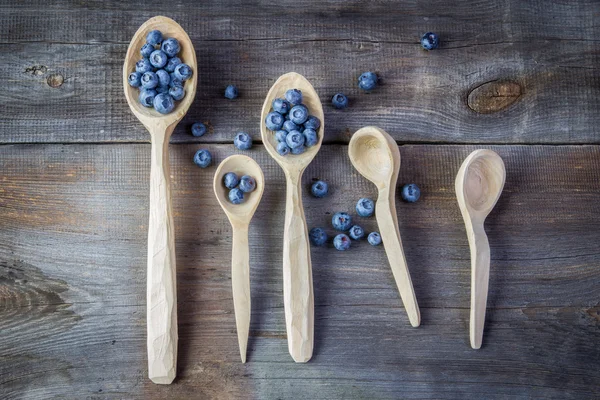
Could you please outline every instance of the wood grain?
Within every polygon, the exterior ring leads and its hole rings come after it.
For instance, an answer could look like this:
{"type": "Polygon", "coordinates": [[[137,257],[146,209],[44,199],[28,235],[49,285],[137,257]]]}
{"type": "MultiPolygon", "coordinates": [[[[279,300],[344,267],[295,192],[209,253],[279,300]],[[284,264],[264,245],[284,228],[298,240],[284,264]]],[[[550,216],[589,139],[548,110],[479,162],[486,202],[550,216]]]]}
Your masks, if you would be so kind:
{"type": "MultiPolygon", "coordinates": [[[[287,351],[281,282],[281,243],[285,194],[283,173],[260,145],[247,152],[260,163],[268,183],[250,229],[252,305],[248,364],[240,364],[231,294],[230,267],[231,229],[211,191],[213,168],[202,170],[191,163],[197,144],[170,146],[176,238],[180,349],[178,379],[169,387],[156,386],[146,379],[145,334],[145,262],[150,154],[149,144],[82,145],[0,145],[0,333],[0,397],[4,399],[55,398],[293,398],[300,393],[306,398],[507,398],[593,398],[599,395],[600,273],[599,233],[600,215],[600,148],[596,146],[491,146],[504,160],[509,178],[502,196],[486,222],[492,258],[485,344],[476,352],[469,348],[468,329],[470,286],[469,249],[453,186],[460,163],[476,146],[401,145],[402,165],[398,183],[416,182],[424,193],[417,204],[396,203],[406,256],[421,309],[422,325],[416,330],[409,325],[382,248],[373,248],[364,241],[341,253],[331,247],[312,248],[315,298],[315,353],[310,363],[300,366],[291,361],[287,351]]],[[[303,200],[309,226],[327,226],[333,211],[352,211],[358,197],[376,197],[375,187],[352,170],[345,146],[325,145],[303,176],[303,200]],[[306,196],[308,185],[317,177],[331,183],[331,195],[323,200],[306,196]]],[[[232,145],[207,145],[217,162],[235,152],[232,145]]],[[[367,231],[376,230],[374,218],[359,219],[367,231]]]]}

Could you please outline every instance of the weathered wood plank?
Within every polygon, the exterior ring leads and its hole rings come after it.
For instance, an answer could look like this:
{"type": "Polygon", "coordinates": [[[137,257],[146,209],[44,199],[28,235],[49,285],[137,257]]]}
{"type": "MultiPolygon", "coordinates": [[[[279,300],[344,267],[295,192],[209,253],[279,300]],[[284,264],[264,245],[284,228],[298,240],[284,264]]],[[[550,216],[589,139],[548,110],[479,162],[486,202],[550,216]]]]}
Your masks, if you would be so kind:
{"type": "MultiPolygon", "coordinates": [[[[213,167],[202,171],[190,162],[197,144],[171,146],[177,248],[180,345],[179,378],[172,387],[154,386],[145,377],[145,247],[147,223],[149,146],[145,144],[122,145],[7,145],[0,148],[0,397],[5,398],[267,398],[504,398],[508,397],[589,398],[600,396],[599,298],[600,146],[494,146],[508,167],[506,189],[487,222],[492,254],[489,306],[484,345],[478,352],[468,346],[469,260],[467,239],[453,191],[454,174],[473,146],[403,145],[400,182],[417,182],[424,194],[417,204],[397,203],[401,233],[424,321],[420,328],[410,328],[382,250],[362,242],[344,254],[330,247],[312,249],[317,327],[315,357],[308,365],[295,365],[287,353],[281,286],[281,245],[284,199],[283,173],[260,146],[249,152],[264,169],[267,186],[251,228],[252,323],[248,365],[239,364],[229,276],[231,230],[211,191],[213,167]]],[[[351,210],[358,197],[375,195],[375,189],[351,168],[344,146],[326,145],[303,177],[307,186],[314,177],[331,182],[332,196],[320,200],[304,196],[309,226],[327,225],[332,211],[351,210]]],[[[234,151],[232,145],[207,145],[218,162],[234,151]]],[[[358,219],[368,231],[376,228],[374,219],[358,219]]]]}

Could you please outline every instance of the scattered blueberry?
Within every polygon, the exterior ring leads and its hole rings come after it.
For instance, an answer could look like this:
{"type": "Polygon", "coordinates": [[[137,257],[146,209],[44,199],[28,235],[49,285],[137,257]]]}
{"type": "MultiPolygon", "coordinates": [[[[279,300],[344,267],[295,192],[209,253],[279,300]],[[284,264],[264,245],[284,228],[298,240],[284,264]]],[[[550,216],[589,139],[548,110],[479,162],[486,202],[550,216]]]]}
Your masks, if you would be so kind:
{"type": "Polygon", "coordinates": [[[309,233],[309,238],[312,244],[316,246],[323,246],[326,242],[328,238],[328,237],[324,229],[316,227],[317,228],[312,228],[309,233]]]}
{"type": "Polygon", "coordinates": [[[174,108],[174,101],[172,97],[167,93],[159,93],[154,97],[153,103],[155,110],[162,114],[167,114],[171,112],[174,108]]]}
{"type": "Polygon", "coordinates": [[[179,63],[175,68],[174,73],[173,71],[174,76],[182,81],[184,81],[188,79],[192,76],[192,70],[188,65],[184,63],[179,63]]]}
{"type": "Polygon", "coordinates": [[[284,115],[288,113],[291,107],[290,103],[288,101],[281,98],[277,98],[273,100],[272,105],[273,110],[283,115],[284,115]]]}
{"type": "Polygon", "coordinates": [[[277,146],[277,151],[279,155],[285,156],[289,154],[290,153],[290,149],[285,142],[279,142],[277,146]]]}
{"type": "Polygon", "coordinates": [[[150,44],[151,43],[146,43],[141,47],[140,52],[143,58],[148,58],[155,49],[154,45],[150,44]]]}
{"type": "Polygon", "coordinates": [[[316,182],[311,186],[311,192],[314,197],[321,198],[325,197],[328,193],[328,185],[325,181],[320,180],[316,182]]]}
{"type": "Polygon", "coordinates": [[[165,67],[164,68],[167,72],[171,73],[175,71],[176,66],[182,63],[181,59],[178,57],[174,57],[169,59],[165,67]]]}
{"type": "Polygon", "coordinates": [[[285,94],[285,99],[292,105],[294,105],[301,104],[303,100],[302,92],[298,89],[289,89],[285,94]]]}
{"type": "Polygon", "coordinates": [[[333,106],[337,109],[343,109],[347,107],[348,105],[348,98],[342,93],[336,93],[332,98],[332,102],[333,106]]]}
{"type": "Polygon", "coordinates": [[[333,243],[335,248],[340,251],[344,251],[349,249],[351,243],[350,239],[347,235],[343,234],[339,234],[334,238],[333,243]]]}
{"type": "Polygon", "coordinates": [[[407,184],[403,186],[401,194],[403,200],[407,202],[412,203],[416,202],[420,197],[420,191],[419,187],[415,184],[407,184]]]}
{"type": "Polygon", "coordinates": [[[421,43],[422,47],[426,50],[431,50],[436,49],[439,45],[439,39],[438,35],[432,32],[428,32],[423,35],[421,39],[421,43]]]}
{"type": "Polygon", "coordinates": [[[286,120],[283,124],[282,130],[289,132],[296,130],[300,131],[300,127],[296,124],[290,120],[286,120]]]}
{"type": "Polygon", "coordinates": [[[320,120],[316,117],[311,115],[309,115],[307,119],[303,124],[305,129],[312,129],[316,131],[320,128],[321,124],[320,120]]]}
{"type": "Polygon", "coordinates": [[[239,187],[239,189],[244,192],[247,193],[254,191],[256,187],[256,182],[254,178],[248,175],[245,175],[240,178],[239,187]]]}
{"type": "Polygon", "coordinates": [[[380,245],[382,241],[380,234],[377,232],[371,232],[368,236],[367,241],[368,239],[369,244],[376,246],[380,245]]]}
{"type": "Polygon", "coordinates": [[[202,168],[206,168],[210,165],[212,161],[212,157],[210,152],[209,151],[204,149],[199,149],[195,154],[193,160],[195,164],[202,168]]]}
{"type": "Polygon", "coordinates": [[[270,112],[267,116],[265,122],[267,129],[271,130],[272,131],[276,131],[281,129],[284,123],[284,119],[282,115],[276,112],[270,112]]]}
{"type": "Polygon", "coordinates": [[[140,103],[146,107],[153,107],[153,105],[154,99],[157,94],[156,90],[152,89],[144,89],[142,90],[141,90],[138,98],[140,103]]]}
{"type": "Polygon", "coordinates": [[[151,53],[151,54],[149,58],[150,63],[156,68],[161,68],[165,66],[168,60],[167,54],[161,50],[156,50],[151,53]]]}
{"type": "Polygon", "coordinates": [[[350,227],[352,224],[352,219],[350,215],[344,212],[336,212],[332,218],[332,225],[334,229],[341,231],[347,231],[350,227]]]}
{"type": "Polygon", "coordinates": [[[302,132],[305,137],[305,146],[310,147],[311,147],[317,144],[318,140],[317,132],[313,129],[309,128],[307,128],[302,132]]]}
{"type": "Polygon", "coordinates": [[[168,72],[163,69],[161,69],[155,72],[158,79],[158,85],[161,86],[169,86],[170,82],[170,76],[168,72]]]}
{"type": "Polygon", "coordinates": [[[199,137],[203,136],[206,132],[207,128],[204,123],[199,122],[195,122],[191,127],[191,132],[194,137],[199,137]]]}
{"type": "Polygon", "coordinates": [[[290,121],[298,125],[302,124],[307,120],[308,116],[308,111],[307,107],[301,104],[300,104],[293,106],[289,113],[290,115],[290,121]]]}
{"type": "Polygon", "coordinates": [[[136,62],[135,67],[136,72],[138,72],[142,74],[149,71],[152,71],[153,67],[149,60],[147,58],[143,58],[136,62]]]}
{"type": "Polygon", "coordinates": [[[135,87],[140,87],[141,85],[141,78],[142,74],[138,72],[133,72],[129,74],[128,78],[128,82],[130,86],[135,87]]]}
{"type": "Polygon", "coordinates": [[[243,202],[244,200],[244,192],[238,188],[234,188],[229,191],[228,197],[230,202],[234,204],[239,204],[243,202]]]}
{"type": "Polygon", "coordinates": [[[360,238],[364,237],[364,232],[363,228],[358,225],[355,225],[351,227],[349,231],[349,235],[352,239],[357,240],[362,239],[360,238]]]}
{"type": "Polygon", "coordinates": [[[235,85],[230,85],[226,87],[225,92],[225,97],[229,99],[234,99],[238,97],[238,90],[235,85]]]}
{"type": "Polygon", "coordinates": [[[178,101],[182,99],[185,95],[185,91],[181,85],[176,85],[169,88],[168,87],[168,92],[174,100],[178,101]]]}
{"type": "Polygon", "coordinates": [[[239,178],[236,174],[232,172],[229,172],[225,174],[223,179],[225,187],[229,189],[232,189],[238,186],[239,182],[239,178]]]}
{"type": "Polygon", "coordinates": [[[291,154],[296,155],[298,155],[304,153],[306,151],[306,147],[302,146],[297,147],[290,150],[291,154]]]}
{"type": "Polygon", "coordinates": [[[277,141],[280,142],[285,142],[288,132],[284,130],[278,130],[275,136],[277,141]]]}
{"type": "Polygon", "coordinates": [[[158,79],[157,75],[153,72],[152,71],[148,71],[143,74],[141,78],[141,87],[144,89],[153,89],[157,87],[158,85],[158,79]]]}
{"type": "Polygon", "coordinates": [[[377,85],[377,82],[378,78],[376,74],[372,72],[365,72],[359,77],[358,81],[358,85],[360,89],[366,90],[370,90],[374,89],[377,85]]]}
{"type": "Polygon", "coordinates": [[[162,42],[161,49],[168,57],[174,57],[179,53],[180,49],[180,45],[178,41],[174,38],[168,38],[162,42]]]}
{"type": "Polygon", "coordinates": [[[296,130],[294,131],[289,132],[286,138],[286,144],[293,150],[297,148],[305,146],[304,145],[305,139],[304,135],[300,132],[296,130]]]}
{"type": "Polygon", "coordinates": [[[252,146],[252,139],[247,133],[243,132],[238,132],[240,133],[237,133],[234,139],[234,146],[240,150],[247,150],[251,148],[252,146]]]}
{"type": "Polygon", "coordinates": [[[146,38],[146,42],[151,45],[153,46],[158,44],[162,42],[163,38],[163,37],[162,33],[158,30],[152,30],[147,34],[146,38]]]}
{"type": "Polygon", "coordinates": [[[360,199],[359,199],[356,205],[356,211],[359,216],[364,217],[369,217],[373,215],[375,207],[374,204],[373,200],[372,200],[368,198],[362,198],[360,199]]]}

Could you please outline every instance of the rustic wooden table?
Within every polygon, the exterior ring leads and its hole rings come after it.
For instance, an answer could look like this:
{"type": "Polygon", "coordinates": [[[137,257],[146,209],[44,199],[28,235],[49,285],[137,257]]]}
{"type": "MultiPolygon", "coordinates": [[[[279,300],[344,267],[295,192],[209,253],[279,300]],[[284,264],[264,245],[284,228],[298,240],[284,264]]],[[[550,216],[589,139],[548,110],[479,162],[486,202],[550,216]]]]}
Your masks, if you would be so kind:
{"type": "MultiPolygon", "coordinates": [[[[243,7],[234,1],[129,1],[32,1],[0,3],[0,67],[4,89],[0,107],[0,399],[126,399],[245,398],[249,399],[548,398],[598,398],[600,394],[600,43],[600,4],[596,1],[467,1],[463,2],[323,1],[254,2],[243,7]],[[417,330],[409,325],[383,251],[362,242],[343,254],[329,247],[312,249],[316,322],[315,358],[303,366],[293,363],[287,350],[282,293],[282,232],[285,190],[283,173],[260,144],[258,115],[266,92],[278,76],[293,69],[311,80],[325,105],[326,142],[304,176],[306,187],[316,177],[331,182],[332,194],[322,201],[304,195],[308,226],[327,225],[333,211],[352,209],[359,196],[375,196],[375,188],[352,169],[346,153],[350,135],[364,125],[380,125],[397,139],[402,157],[399,183],[419,183],[424,194],[417,204],[397,203],[400,228],[423,320],[417,330]],[[121,82],[122,63],[130,38],[145,19],[162,13],[175,19],[187,30],[197,50],[199,85],[195,103],[172,137],[171,151],[176,232],[180,337],[178,378],[172,386],[156,386],[147,379],[145,332],[145,280],[150,136],[127,108],[121,82]],[[230,284],[231,229],[210,188],[215,167],[201,170],[190,161],[197,148],[209,148],[217,162],[236,152],[231,140],[237,131],[249,131],[257,144],[247,153],[263,167],[268,184],[251,229],[252,322],[247,365],[239,361],[230,284]],[[503,156],[507,171],[506,189],[487,222],[492,258],[488,311],[483,348],[471,350],[468,337],[470,267],[467,237],[454,192],[454,178],[463,159],[475,148],[491,148],[503,156]],[[380,74],[382,85],[368,95],[357,90],[356,77],[367,69],[380,74]],[[419,36],[430,30],[441,35],[441,49],[429,53],[420,49],[419,36]],[[336,112],[328,101],[337,90],[350,96],[351,108],[336,112]],[[207,121],[211,132],[198,140],[188,133],[193,121],[207,121]],[[236,83],[242,95],[233,102],[223,98],[224,87],[236,83]]],[[[374,218],[363,222],[368,230],[376,229],[374,218]]]]}

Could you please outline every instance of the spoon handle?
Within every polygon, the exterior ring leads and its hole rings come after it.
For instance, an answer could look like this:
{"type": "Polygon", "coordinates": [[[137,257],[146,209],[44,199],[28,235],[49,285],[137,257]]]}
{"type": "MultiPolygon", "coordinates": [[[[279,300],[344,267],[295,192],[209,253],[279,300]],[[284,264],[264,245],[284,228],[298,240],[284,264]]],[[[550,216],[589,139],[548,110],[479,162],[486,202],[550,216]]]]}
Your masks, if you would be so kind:
{"type": "Polygon", "coordinates": [[[314,330],[314,307],[312,271],[307,228],[302,202],[300,181],[302,173],[301,172],[295,176],[287,176],[286,206],[284,232],[283,255],[283,279],[284,303],[289,352],[296,362],[306,362],[312,357],[314,330]]]}
{"type": "Polygon", "coordinates": [[[232,262],[232,288],[238,341],[242,363],[246,362],[247,345],[249,333],[251,310],[250,283],[249,258],[248,225],[244,224],[237,224],[233,229],[232,262]]]}
{"type": "Polygon", "coordinates": [[[168,149],[169,135],[154,134],[152,138],[150,185],[148,243],[147,300],[147,333],[148,371],[149,377],[154,383],[163,384],[170,384],[176,376],[177,343],[178,339],[177,326],[176,273],[174,238],[174,228],[171,203],[169,156],[168,149]]]}
{"type": "Polygon", "coordinates": [[[410,275],[407,265],[400,236],[393,194],[387,187],[380,190],[378,199],[376,205],[376,217],[384,247],[403,303],[405,307],[410,322],[413,327],[418,327],[420,324],[420,313],[410,275]]]}
{"type": "Polygon", "coordinates": [[[467,232],[471,256],[471,299],[470,322],[470,341],[472,349],[477,349],[481,348],[485,319],[489,280],[490,264],[490,248],[487,236],[484,229],[483,224],[472,224],[473,228],[467,232]]]}

